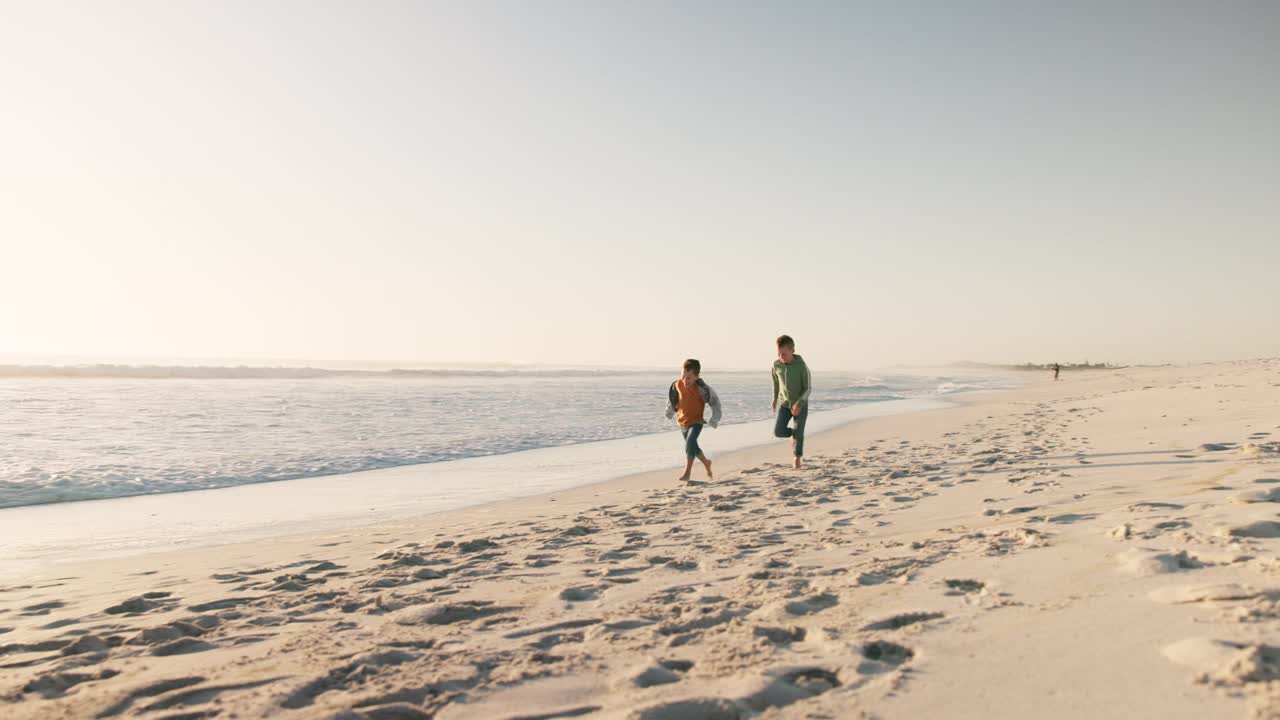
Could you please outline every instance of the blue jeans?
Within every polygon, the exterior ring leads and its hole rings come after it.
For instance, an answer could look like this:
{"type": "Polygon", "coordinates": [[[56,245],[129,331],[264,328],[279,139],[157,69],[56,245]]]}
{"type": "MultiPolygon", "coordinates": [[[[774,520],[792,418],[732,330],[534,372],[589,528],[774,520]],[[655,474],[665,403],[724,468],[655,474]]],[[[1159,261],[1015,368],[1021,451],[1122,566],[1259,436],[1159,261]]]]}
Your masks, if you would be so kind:
{"type": "Polygon", "coordinates": [[[698,444],[698,438],[702,429],[702,423],[690,426],[681,428],[682,435],[685,440],[686,455],[688,460],[692,460],[702,455],[702,452],[698,444]]]}
{"type": "Polygon", "coordinates": [[[793,418],[791,412],[791,403],[779,403],[774,432],[775,436],[781,438],[791,437],[795,439],[794,451],[795,457],[803,456],[804,430],[807,419],[808,408],[807,403],[801,407],[800,413],[793,418]],[[794,428],[787,427],[794,418],[794,428]]]}

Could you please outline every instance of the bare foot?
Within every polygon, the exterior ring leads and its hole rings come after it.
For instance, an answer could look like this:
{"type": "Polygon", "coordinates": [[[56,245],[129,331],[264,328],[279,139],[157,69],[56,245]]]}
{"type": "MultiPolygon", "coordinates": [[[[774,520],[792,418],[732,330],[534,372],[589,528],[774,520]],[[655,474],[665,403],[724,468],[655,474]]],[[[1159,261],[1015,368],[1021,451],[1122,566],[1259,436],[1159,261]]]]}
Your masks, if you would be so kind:
{"type": "Polygon", "coordinates": [[[794,459],[793,467],[796,469],[801,469],[802,463],[801,457],[796,456],[794,459]]]}
{"type": "Polygon", "coordinates": [[[690,475],[687,473],[679,477],[677,481],[680,482],[688,482],[690,479],[690,475]]]}
{"type": "Polygon", "coordinates": [[[702,460],[708,479],[713,479],[712,466],[712,462],[708,459],[704,459],[702,460]]]}

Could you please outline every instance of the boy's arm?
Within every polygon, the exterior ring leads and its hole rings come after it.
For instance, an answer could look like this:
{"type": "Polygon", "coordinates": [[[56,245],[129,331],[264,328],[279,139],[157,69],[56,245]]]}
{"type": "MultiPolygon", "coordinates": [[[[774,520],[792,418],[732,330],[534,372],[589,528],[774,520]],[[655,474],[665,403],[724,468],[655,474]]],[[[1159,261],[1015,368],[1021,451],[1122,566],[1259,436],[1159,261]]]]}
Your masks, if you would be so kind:
{"type": "Polygon", "coordinates": [[[771,377],[773,390],[772,397],[772,403],[776,405],[779,395],[779,382],[776,367],[771,368],[771,377]]]}
{"type": "Polygon", "coordinates": [[[811,377],[812,376],[806,362],[803,365],[803,377],[802,375],[804,389],[798,398],[793,403],[798,406],[806,406],[812,389],[811,377]]]}
{"type": "Polygon", "coordinates": [[[712,409],[712,416],[708,424],[713,428],[716,428],[721,420],[722,412],[722,405],[717,393],[708,384],[707,388],[708,392],[708,398],[707,402],[712,409]]]}
{"type": "Polygon", "coordinates": [[[674,383],[669,387],[668,396],[668,402],[665,413],[666,419],[671,419],[675,416],[677,399],[674,383]]]}

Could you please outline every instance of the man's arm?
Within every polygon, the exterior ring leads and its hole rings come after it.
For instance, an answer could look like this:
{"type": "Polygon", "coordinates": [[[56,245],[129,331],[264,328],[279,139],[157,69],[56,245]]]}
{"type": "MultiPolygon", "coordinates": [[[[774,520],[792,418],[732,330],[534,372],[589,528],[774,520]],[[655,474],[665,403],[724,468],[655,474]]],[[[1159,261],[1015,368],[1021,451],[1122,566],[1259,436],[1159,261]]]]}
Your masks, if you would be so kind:
{"type": "Polygon", "coordinates": [[[773,390],[771,403],[776,407],[779,395],[779,382],[776,367],[771,368],[771,377],[773,390]]]}

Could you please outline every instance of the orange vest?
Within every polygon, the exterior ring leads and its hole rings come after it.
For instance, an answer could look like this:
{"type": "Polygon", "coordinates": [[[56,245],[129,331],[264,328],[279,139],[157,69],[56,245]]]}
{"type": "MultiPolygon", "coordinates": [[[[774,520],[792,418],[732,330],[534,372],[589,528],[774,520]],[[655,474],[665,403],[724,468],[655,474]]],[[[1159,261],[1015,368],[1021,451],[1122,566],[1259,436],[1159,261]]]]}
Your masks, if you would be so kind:
{"type": "Polygon", "coordinates": [[[691,388],[687,388],[682,381],[676,381],[675,385],[679,398],[677,409],[677,424],[682,427],[690,427],[704,422],[704,414],[705,402],[699,388],[696,384],[691,388]]]}

